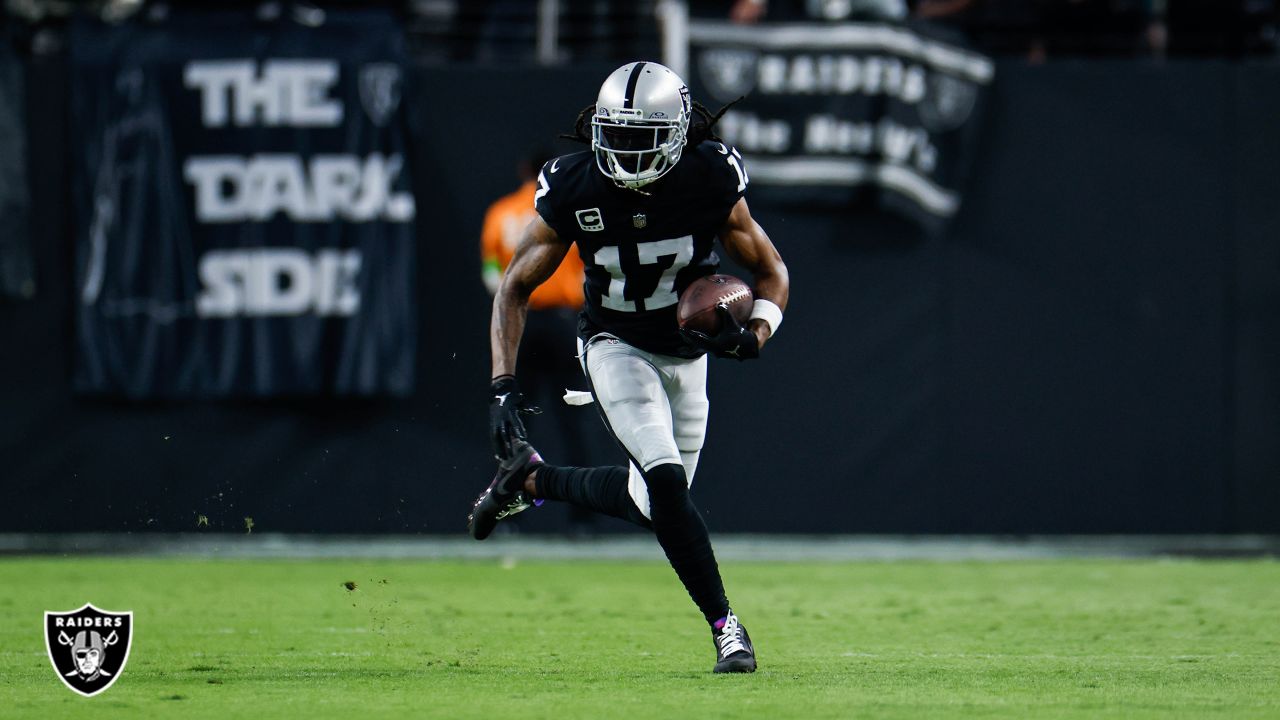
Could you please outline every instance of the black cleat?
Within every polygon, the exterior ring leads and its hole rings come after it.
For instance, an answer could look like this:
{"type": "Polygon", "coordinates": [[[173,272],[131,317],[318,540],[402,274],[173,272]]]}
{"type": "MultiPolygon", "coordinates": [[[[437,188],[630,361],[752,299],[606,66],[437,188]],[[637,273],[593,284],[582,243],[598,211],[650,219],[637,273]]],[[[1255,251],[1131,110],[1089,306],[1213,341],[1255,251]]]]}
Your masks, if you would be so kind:
{"type": "Polygon", "coordinates": [[[712,631],[717,650],[717,661],[714,669],[714,673],[748,673],[756,671],[757,665],[753,646],[745,627],[741,625],[736,615],[730,610],[721,629],[712,631]]]}
{"type": "Polygon", "coordinates": [[[540,505],[542,501],[529,498],[523,490],[524,480],[536,466],[543,464],[541,457],[533,447],[525,442],[517,440],[514,445],[514,452],[510,458],[499,463],[498,472],[486,490],[477,498],[467,519],[469,532],[476,540],[483,540],[491,534],[500,520],[523,511],[534,505],[540,505]]]}

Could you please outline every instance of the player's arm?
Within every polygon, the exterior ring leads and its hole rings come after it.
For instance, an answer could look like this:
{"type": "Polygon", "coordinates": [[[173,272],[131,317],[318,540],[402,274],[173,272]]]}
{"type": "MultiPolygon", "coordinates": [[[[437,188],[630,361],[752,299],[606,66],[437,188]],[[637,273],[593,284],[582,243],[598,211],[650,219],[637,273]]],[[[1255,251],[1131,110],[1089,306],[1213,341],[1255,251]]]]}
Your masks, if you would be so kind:
{"type": "MultiPolygon", "coordinates": [[[[744,197],[735,204],[719,234],[722,245],[733,260],[752,273],[754,277],[756,298],[771,303],[778,311],[775,323],[781,320],[781,311],[785,310],[789,296],[789,277],[787,269],[777,250],[763,229],[751,215],[744,197]]],[[[761,348],[771,336],[776,328],[764,315],[772,314],[767,309],[758,306],[747,326],[756,336],[761,348]]]]}
{"type": "Polygon", "coordinates": [[[490,333],[492,358],[492,378],[514,374],[518,347],[523,333],[530,294],[554,273],[569,250],[570,244],[560,239],[557,234],[540,216],[536,216],[525,229],[511,261],[504,273],[493,302],[490,333]]]}
{"type": "Polygon", "coordinates": [[[497,459],[510,458],[515,450],[514,441],[527,439],[526,432],[519,414],[537,412],[534,408],[527,408],[514,376],[517,354],[526,321],[529,299],[532,291],[553,274],[566,254],[569,247],[541,217],[537,216],[527,226],[495,295],[491,319],[492,374],[490,404],[490,437],[497,459]]]}

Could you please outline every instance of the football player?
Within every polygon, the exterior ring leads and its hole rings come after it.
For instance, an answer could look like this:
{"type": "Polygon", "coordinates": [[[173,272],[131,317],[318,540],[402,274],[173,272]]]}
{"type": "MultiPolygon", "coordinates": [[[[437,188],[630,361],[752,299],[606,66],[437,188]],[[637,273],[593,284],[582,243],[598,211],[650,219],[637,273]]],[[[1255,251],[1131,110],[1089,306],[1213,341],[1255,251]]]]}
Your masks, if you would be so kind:
{"type": "Polygon", "coordinates": [[[716,672],[753,672],[757,662],[750,638],[727,601],[708,531],[689,493],[704,439],[709,405],[706,394],[707,353],[740,360],[754,358],[779,327],[790,289],[787,270],[774,246],[751,215],[743,196],[749,180],[740,153],[713,135],[716,116],[691,100],[686,84],[672,70],[653,62],[633,62],[614,71],[603,83],[596,103],[580,113],[574,134],[592,149],[551,160],[540,172],[534,204],[539,215],[528,225],[495,297],[491,322],[491,436],[499,462],[496,477],[474,504],[467,523],[475,539],[486,539],[499,521],[547,499],[569,502],[652,529],[677,575],[711,627],[717,651],[716,672]],[[550,465],[529,445],[520,414],[525,405],[514,374],[530,293],[552,273],[574,243],[585,265],[585,307],[579,322],[579,359],[605,424],[631,460],[629,467],[574,468],[550,465]],[[713,335],[679,329],[675,316],[679,296],[692,281],[716,272],[719,260],[713,247],[717,238],[724,251],[754,275],[756,300],[745,326],[721,307],[722,329],[713,335]]]}

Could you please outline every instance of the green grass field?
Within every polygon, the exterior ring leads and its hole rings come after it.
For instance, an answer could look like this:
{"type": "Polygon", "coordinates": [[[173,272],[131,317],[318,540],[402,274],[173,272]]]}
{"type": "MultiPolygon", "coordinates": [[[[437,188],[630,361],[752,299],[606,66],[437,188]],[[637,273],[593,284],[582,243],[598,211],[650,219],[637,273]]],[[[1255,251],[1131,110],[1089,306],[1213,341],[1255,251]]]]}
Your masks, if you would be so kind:
{"type": "Polygon", "coordinates": [[[300,561],[12,558],[0,560],[0,718],[263,717],[624,718],[1063,718],[1280,717],[1280,563],[1264,561],[1074,561],[963,563],[724,564],[730,596],[757,644],[761,670],[750,676],[713,676],[710,635],[668,567],[653,563],[553,562],[300,561]],[[135,611],[135,637],[129,664],[115,686],[96,698],[77,697],[56,680],[42,645],[42,611],[75,609],[88,600],[105,609],[135,611]]]}

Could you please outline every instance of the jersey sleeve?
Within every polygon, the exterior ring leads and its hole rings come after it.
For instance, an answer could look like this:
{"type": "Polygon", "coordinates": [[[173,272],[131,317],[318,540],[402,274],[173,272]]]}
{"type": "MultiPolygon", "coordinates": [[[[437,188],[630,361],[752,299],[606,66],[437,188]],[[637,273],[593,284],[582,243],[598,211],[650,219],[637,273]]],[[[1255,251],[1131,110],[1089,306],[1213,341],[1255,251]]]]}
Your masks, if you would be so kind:
{"type": "Polygon", "coordinates": [[[711,193],[710,202],[727,217],[737,203],[744,195],[749,182],[745,163],[739,151],[732,146],[721,142],[707,141],[700,149],[708,160],[711,180],[707,189],[711,193]]]}
{"type": "Polygon", "coordinates": [[[550,161],[541,168],[537,180],[537,186],[534,198],[535,209],[545,222],[558,234],[563,236],[561,224],[562,208],[558,207],[558,201],[563,193],[557,193],[552,190],[551,180],[554,176],[550,169],[560,160],[558,158],[550,161]]]}

